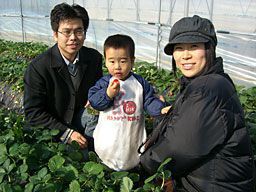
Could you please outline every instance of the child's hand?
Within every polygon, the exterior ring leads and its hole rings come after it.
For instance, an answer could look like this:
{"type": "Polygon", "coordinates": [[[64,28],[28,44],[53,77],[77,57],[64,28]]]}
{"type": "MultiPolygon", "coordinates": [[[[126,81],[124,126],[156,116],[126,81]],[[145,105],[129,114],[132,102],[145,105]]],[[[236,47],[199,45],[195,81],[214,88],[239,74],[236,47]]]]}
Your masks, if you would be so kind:
{"type": "Polygon", "coordinates": [[[88,100],[84,107],[85,108],[90,107],[91,106],[89,100],[88,100]]]}
{"type": "Polygon", "coordinates": [[[172,106],[168,106],[161,109],[161,114],[166,114],[169,110],[171,107],[172,106]]]}
{"type": "Polygon", "coordinates": [[[165,102],[165,99],[163,95],[159,95],[159,99],[163,102],[165,102]]]}
{"type": "Polygon", "coordinates": [[[109,98],[113,99],[117,94],[118,96],[118,94],[120,90],[120,81],[119,83],[118,79],[114,79],[109,85],[107,89],[107,94],[109,97],[109,98]]]}

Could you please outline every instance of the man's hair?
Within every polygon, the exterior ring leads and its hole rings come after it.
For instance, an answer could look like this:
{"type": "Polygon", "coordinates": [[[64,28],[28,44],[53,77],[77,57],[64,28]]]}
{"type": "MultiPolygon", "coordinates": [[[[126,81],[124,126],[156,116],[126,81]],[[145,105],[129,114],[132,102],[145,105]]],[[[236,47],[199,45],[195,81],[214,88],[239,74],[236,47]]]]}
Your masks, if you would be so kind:
{"type": "Polygon", "coordinates": [[[105,40],[104,47],[104,57],[106,57],[106,51],[108,48],[112,48],[116,49],[121,48],[127,49],[129,52],[130,59],[135,57],[135,44],[133,40],[130,36],[121,34],[117,34],[115,35],[110,36],[105,40]]]}
{"type": "Polygon", "coordinates": [[[87,12],[86,9],[77,4],[69,5],[66,3],[62,3],[57,5],[52,9],[50,17],[51,23],[51,27],[53,31],[57,32],[59,27],[60,22],[65,20],[72,19],[81,19],[83,23],[84,30],[87,31],[89,24],[89,17],[87,12]]]}

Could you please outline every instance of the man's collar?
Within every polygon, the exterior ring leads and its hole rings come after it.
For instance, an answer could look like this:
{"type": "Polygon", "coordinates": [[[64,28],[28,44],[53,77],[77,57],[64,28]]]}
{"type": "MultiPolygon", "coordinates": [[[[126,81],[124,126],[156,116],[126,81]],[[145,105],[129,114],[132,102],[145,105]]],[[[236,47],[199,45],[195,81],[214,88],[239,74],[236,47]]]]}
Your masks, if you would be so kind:
{"type": "MultiPolygon", "coordinates": [[[[78,52],[75,59],[74,58],[73,64],[76,64],[79,60],[79,52],[78,52]]],[[[70,61],[64,57],[64,56],[61,52],[61,55],[67,65],[69,65],[70,61]]]]}

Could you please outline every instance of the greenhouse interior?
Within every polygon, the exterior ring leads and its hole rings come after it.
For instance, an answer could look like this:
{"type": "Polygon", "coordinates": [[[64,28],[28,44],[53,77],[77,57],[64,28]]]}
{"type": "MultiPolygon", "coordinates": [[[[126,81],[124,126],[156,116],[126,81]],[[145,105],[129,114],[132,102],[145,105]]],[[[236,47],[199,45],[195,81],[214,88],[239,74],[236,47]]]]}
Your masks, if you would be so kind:
{"type": "Polygon", "coordinates": [[[58,3],[63,2],[82,5],[88,12],[90,19],[89,28],[86,37],[85,45],[89,47],[95,48],[101,52],[104,40],[110,35],[118,33],[130,35],[134,39],[136,47],[136,59],[140,61],[145,61],[152,63],[158,67],[171,70],[170,57],[164,54],[163,49],[168,40],[169,32],[173,23],[183,17],[197,15],[210,19],[214,23],[217,33],[218,39],[217,54],[223,57],[225,70],[233,78],[235,82],[249,87],[256,86],[256,1],[252,0],[227,0],[223,1],[219,0],[148,0],[76,0],[70,1],[48,0],[11,0],[5,1],[1,0],[0,9],[0,38],[6,40],[26,42],[34,41],[38,42],[42,42],[50,45],[54,44],[49,18],[50,10],[58,3]]]}
{"type": "MultiPolygon", "coordinates": [[[[171,192],[178,190],[177,181],[186,180],[186,185],[193,186],[187,178],[193,177],[206,188],[210,186],[212,190],[195,189],[190,191],[226,191],[215,188],[216,183],[224,187],[227,183],[236,186],[236,190],[230,187],[228,191],[252,191],[241,189],[242,184],[250,184],[256,192],[256,186],[253,171],[256,164],[256,0],[61,0],[0,0],[0,137],[0,191],[11,192],[21,192],[44,191],[53,192],[108,191],[133,192],[164,191],[168,182],[173,184],[171,192]],[[103,45],[107,37],[116,34],[123,34],[131,36],[135,43],[135,64],[131,64],[135,76],[140,75],[150,83],[138,84],[139,89],[131,84],[128,92],[138,96],[139,108],[130,100],[120,102],[120,109],[114,105],[124,92],[118,90],[117,95],[108,100],[115,106],[103,110],[118,109],[116,121],[135,121],[142,119],[138,126],[134,126],[132,134],[117,134],[118,139],[125,141],[120,144],[111,138],[114,131],[105,131],[101,141],[113,141],[120,146],[132,146],[129,137],[139,128],[145,128],[145,140],[135,152],[139,159],[148,148],[162,145],[161,152],[173,147],[175,152],[168,154],[165,160],[159,160],[161,155],[151,152],[160,164],[153,174],[146,173],[141,161],[131,170],[113,170],[105,165],[95,151],[88,151],[89,141],[81,147],[77,141],[70,139],[73,134],[79,139],[83,138],[88,124],[84,123],[80,134],[73,123],[80,108],[93,117],[102,113],[90,106],[84,87],[88,88],[89,76],[98,76],[107,71],[106,67],[101,68],[102,60],[101,54],[97,54],[97,63],[93,61],[89,68],[99,69],[99,72],[87,72],[83,74],[79,70],[76,77],[84,77],[77,90],[75,75],[70,75],[64,61],[69,66],[70,62],[62,54],[62,64],[58,70],[54,70],[59,78],[65,77],[59,71],[66,72],[65,80],[58,81],[62,86],[58,87],[49,72],[44,78],[41,72],[34,74],[42,65],[35,58],[46,50],[52,47],[55,43],[50,23],[50,12],[56,5],[64,2],[70,4],[79,4],[87,10],[90,19],[86,37],[80,21],[80,27],[58,31],[68,38],[78,36],[84,39],[84,46],[96,49],[103,55],[103,45]],[[226,83],[216,84],[205,81],[193,91],[188,83],[206,74],[200,71],[193,76],[188,77],[183,74],[183,78],[179,79],[181,73],[172,73],[172,56],[164,54],[164,48],[168,42],[170,30],[177,21],[184,17],[191,17],[197,15],[211,20],[214,25],[218,40],[215,54],[223,58],[224,71],[229,75],[235,84],[230,92],[226,83]],[[163,107],[158,119],[144,111],[153,96],[162,100],[163,107]],[[185,159],[183,163],[189,170],[178,166],[179,174],[167,166],[181,161],[185,159]],[[37,120],[46,124],[30,125],[31,118],[27,116],[28,110],[37,120]],[[169,144],[158,145],[156,142],[168,140],[167,129],[173,134],[169,144]],[[201,169],[200,163],[208,163],[212,156],[217,159],[206,169],[201,169]],[[238,179],[227,182],[217,178],[220,174],[228,180],[233,177],[242,176],[242,180],[238,179]],[[62,108],[64,112],[56,117],[50,114],[60,110],[54,105],[59,102],[58,108],[62,108]],[[229,166],[229,173],[215,162],[223,162],[229,166]],[[127,113],[123,115],[118,111],[131,112],[142,109],[137,115],[127,113]],[[204,149],[208,140],[214,143],[208,151],[204,149]],[[228,150],[218,152],[222,147],[228,145],[228,150]],[[191,174],[185,177],[181,174],[191,170],[191,174]],[[147,92],[153,93],[146,102],[147,92]],[[201,180],[204,173],[207,178],[207,182],[201,180]],[[248,165],[250,160],[250,169],[244,169],[244,165],[248,165]],[[240,151],[236,156],[232,156],[233,151],[240,151]],[[247,139],[237,143],[237,138],[247,139]],[[208,132],[200,137],[195,136],[204,132],[208,132]],[[214,90],[206,87],[214,84],[214,90]],[[183,156],[178,152],[186,149],[183,156]],[[42,115],[47,115],[42,121],[40,119],[42,115]],[[47,128],[52,121],[54,126],[47,128]],[[174,174],[181,175],[177,180],[174,174]],[[183,137],[177,137],[179,131],[183,137]],[[202,149],[202,156],[197,154],[202,149]],[[215,97],[220,94],[223,99],[215,97]],[[185,95],[189,90],[193,93],[185,95]],[[178,160],[172,155],[176,153],[178,160]],[[38,102],[39,108],[33,102],[38,102]],[[46,110],[52,107],[52,112],[46,110]],[[186,108],[180,107],[185,103],[186,108]],[[183,109],[179,114],[179,107],[183,109]],[[61,120],[65,116],[68,120],[61,120]],[[60,138],[61,131],[65,131],[60,138]],[[182,144],[177,147],[173,144],[182,144]],[[64,126],[63,130],[57,128],[64,126]],[[140,149],[144,150],[140,155],[140,149]],[[219,171],[209,172],[215,169],[219,171]],[[50,92],[51,96],[46,96],[50,92]],[[80,92],[86,96],[81,96],[80,92]],[[65,136],[65,140],[60,141],[65,136]]],[[[202,47],[195,50],[205,54],[195,53],[196,63],[202,58],[208,58],[202,47]]],[[[117,81],[117,87],[132,76],[121,78],[110,80],[108,86],[117,81]]],[[[49,59],[42,71],[45,72],[58,62],[49,59]]],[[[129,126],[110,126],[106,127],[121,130],[129,130],[129,126]]],[[[73,54],[75,62],[84,57],[77,53],[73,54]]],[[[184,68],[192,66],[194,61],[184,63],[184,68]]],[[[202,46],[207,47],[202,43],[194,43],[202,46]]],[[[104,98],[97,92],[97,97],[104,98]]],[[[103,95],[107,92],[101,89],[103,95]]],[[[118,158],[124,156],[121,152],[118,158]]],[[[103,124],[108,123],[104,118],[103,124]]],[[[109,159],[113,159],[112,152],[109,159]]],[[[88,66],[85,62],[84,69],[88,66]]],[[[80,115],[78,120],[82,122],[80,115]]]]}

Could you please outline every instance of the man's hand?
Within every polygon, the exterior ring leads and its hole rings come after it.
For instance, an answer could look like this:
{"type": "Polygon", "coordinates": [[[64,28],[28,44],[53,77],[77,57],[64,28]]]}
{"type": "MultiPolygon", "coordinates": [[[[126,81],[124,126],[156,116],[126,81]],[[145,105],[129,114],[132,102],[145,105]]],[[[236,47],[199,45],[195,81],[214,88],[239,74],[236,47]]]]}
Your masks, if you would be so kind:
{"type": "Polygon", "coordinates": [[[120,89],[120,82],[116,79],[114,79],[109,85],[107,89],[107,93],[108,97],[112,99],[119,93],[120,89]]]}
{"type": "Polygon", "coordinates": [[[75,141],[79,144],[80,148],[85,149],[83,148],[87,148],[88,144],[87,140],[86,139],[83,135],[78,132],[74,131],[71,135],[68,141],[69,145],[72,141],[75,141]]]}
{"type": "Polygon", "coordinates": [[[173,192],[174,190],[174,184],[171,178],[167,179],[164,183],[164,188],[165,192],[173,192]]]}

